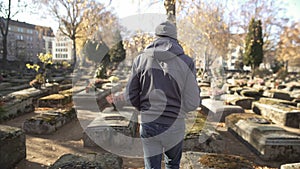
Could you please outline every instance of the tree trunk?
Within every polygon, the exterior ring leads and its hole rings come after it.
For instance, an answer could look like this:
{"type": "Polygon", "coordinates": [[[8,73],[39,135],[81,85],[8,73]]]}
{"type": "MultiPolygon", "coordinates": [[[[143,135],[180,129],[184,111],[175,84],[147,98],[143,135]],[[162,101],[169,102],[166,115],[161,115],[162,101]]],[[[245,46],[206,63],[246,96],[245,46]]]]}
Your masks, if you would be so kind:
{"type": "Polygon", "coordinates": [[[73,59],[73,65],[75,66],[77,62],[76,51],[76,39],[74,38],[72,38],[73,44],[73,57],[74,61],[73,59]]]}
{"type": "Polygon", "coordinates": [[[164,4],[166,11],[167,17],[168,15],[168,20],[173,21],[171,22],[176,23],[176,0],[164,0],[164,4]]]}
{"type": "Polygon", "coordinates": [[[7,35],[3,35],[2,39],[3,37],[2,41],[3,45],[3,49],[2,60],[4,65],[8,64],[7,63],[7,57],[8,53],[7,44],[7,35]]]}

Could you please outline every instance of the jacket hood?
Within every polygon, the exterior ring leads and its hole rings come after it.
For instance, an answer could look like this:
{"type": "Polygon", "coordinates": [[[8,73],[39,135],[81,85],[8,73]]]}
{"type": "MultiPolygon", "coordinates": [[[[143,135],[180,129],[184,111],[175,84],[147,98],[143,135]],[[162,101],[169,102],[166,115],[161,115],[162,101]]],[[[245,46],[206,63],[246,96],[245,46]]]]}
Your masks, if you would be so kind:
{"type": "Polygon", "coordinates": [[[177,31],[176,27],[172,22],[168,21],[164,22],[158,25],[155,30],[155,34],[158,36],[165,36],[170,37],[174,39],[177,39],[177,31]]]}
{"type": "Polygon", "coordinates": [[[157,59],[160,60],[166,60],[171,59],[180,55],[184,54],[183,48],[178,44],[177,40],[167,37],[160,37],[157,39],[145,49],[144,53],[150,53],[152,57],[157,59]]]}

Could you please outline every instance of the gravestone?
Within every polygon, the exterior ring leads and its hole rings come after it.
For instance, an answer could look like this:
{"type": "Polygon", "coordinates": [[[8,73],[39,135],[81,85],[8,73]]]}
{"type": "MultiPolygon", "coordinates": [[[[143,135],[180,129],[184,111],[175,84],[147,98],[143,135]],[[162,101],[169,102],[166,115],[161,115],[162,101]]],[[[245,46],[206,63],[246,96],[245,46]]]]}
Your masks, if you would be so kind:
{"type": "Polygon", "coordinates": [[[247,97],[251,97],[255,99],[255,100],[259,100],[262,96],[262,92],[257,90],[251,89],[243,89],[240,93],[241,96],[247,97]]]}
{"type": "Polygon", "coordinates": [[[299,160],[300,152],[300,136],[294,133],[288,132],[278,125],[274,124],[270,124],[268,120],[260,116],[250,113],[243,114],[232,114],[226,118],[226,125],[231,132],[235,135],[261,158],[264,160],[274,161],[291,162],[295,162],[299,160]]]}
{"type": "Polygon", "coordinates": [[[221,100],[223,100],[226,104],[235,105],[242,107],[244,109],[251,109],[252,107],[252,103],[254,100],[254,98],[241,96],[237,95],[236,95],[225,94],[221,96],[221,100]]]}
{"type": "Polygon", "coordinates": [[[285,100],[292,101],[293,99],[290,94],[290,92],[283,90],[274,89],[270,90],[266,90],[263,92],[263,96],[271,98],[275,98],[285,100]]]}
{"type": "Polygon", "coordinates": [[[140,120],[134,107],[125,107],[116,111],[112,107],[108,107],[103,110],[87,127],[85,131],[84,144],[86,146],[96,146],[88,139],[93,138],[95,142],[99,145],[100,144],[110,144],[121,145],[126,142],[128,138],[122,136],[134,137],[138,137],[139,134],[137,132],[139,126],[138,124],[140,120]],[[96,137],[100,140],[95,140],[96,137]],[[123,137],[126,140],[122,140],[123,137]]]}
{"type": "Polygon", "coordinates": [[[110,150],[113,152],[119,152],[120,149],[123,152],[121,153],[129,155],[142,151],[142,148],[140,144],[139,139],[134,139],[139,137],[139,131],[138,133],[139,128],[140,118],[136,112],[135,108],[131,107],[125,107],[117,111],[116,111],[111,107],[106,108],[94,118],[94,120],[89,123],[85,129],[83,134],[83,138],[84,146],[89,147],[96,147],[100,146],[105,149],[109,151],[110,150]],[[135,151],[134,152],[132,148],[140,145],[140,149],[135,151]]]}
{"type": "Polygon", "coordinates": [[[258,100],[259,103],[272,105],[277,104],[283,104],[292,106],[297,107],[297,102],[285,100],[273,98],[260,98],[259,102],[258,100]]]}
{"type": "Polygon", "coordinates": [[[202,102],[201,107],[203,112],[208,115],[208,119],[212,121],[219,122],[223,122],[225,121],[225,117],[231,114],[236,113],[244,113],[244,109],[239,106],[231,105],[225,105],[224,101],[219,100],[207,99],[203,99],[202,102]]]}
{"type": "Polygon", "coordinates": [[[256,101],[253,105],[253,111],[257,114],[262,115],[262,116],[270,119],[275,123],[281,125],[290,127],[295,128],[300,128],[300,109],[295,107],[284,104],[279,104],[275,105],[264,104],[257,102],[256,101]]]}

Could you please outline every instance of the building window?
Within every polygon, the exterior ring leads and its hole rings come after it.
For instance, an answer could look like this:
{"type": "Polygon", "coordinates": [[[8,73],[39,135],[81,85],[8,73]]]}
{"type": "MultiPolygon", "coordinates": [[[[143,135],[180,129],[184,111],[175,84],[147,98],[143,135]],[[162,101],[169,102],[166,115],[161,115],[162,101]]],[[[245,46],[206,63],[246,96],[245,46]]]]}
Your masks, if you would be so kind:
{"type": "Polygon", "coordinates": [[[23,33],[24,29],[20,27],[18,27],[18,32],[19,32],[23,33]]]}

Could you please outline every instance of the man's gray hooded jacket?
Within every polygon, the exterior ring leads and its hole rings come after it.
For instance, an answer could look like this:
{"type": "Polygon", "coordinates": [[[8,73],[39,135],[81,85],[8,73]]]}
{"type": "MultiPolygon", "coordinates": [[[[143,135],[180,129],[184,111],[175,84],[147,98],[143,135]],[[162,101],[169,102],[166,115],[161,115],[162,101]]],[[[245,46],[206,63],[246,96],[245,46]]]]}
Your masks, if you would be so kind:
{"type": "Polygon", "coordinates": [[[128,83],[126,92],[127,98],[133,106],[137,108],[141,113],[142,123],[155,122],[165,124],[172,124],[177,119],[182,119],[185,117],[185,113],[196,109],[200,103],[200,91],[196,82],[195,67],[192,59],[185,54],[182,48],[176,39],[176,27],[169,22],[164,22],[157,27],[155,32],[158,38],[144,50],[145,51],[135,59],[132,67],[131,78],[128,83]]]}

